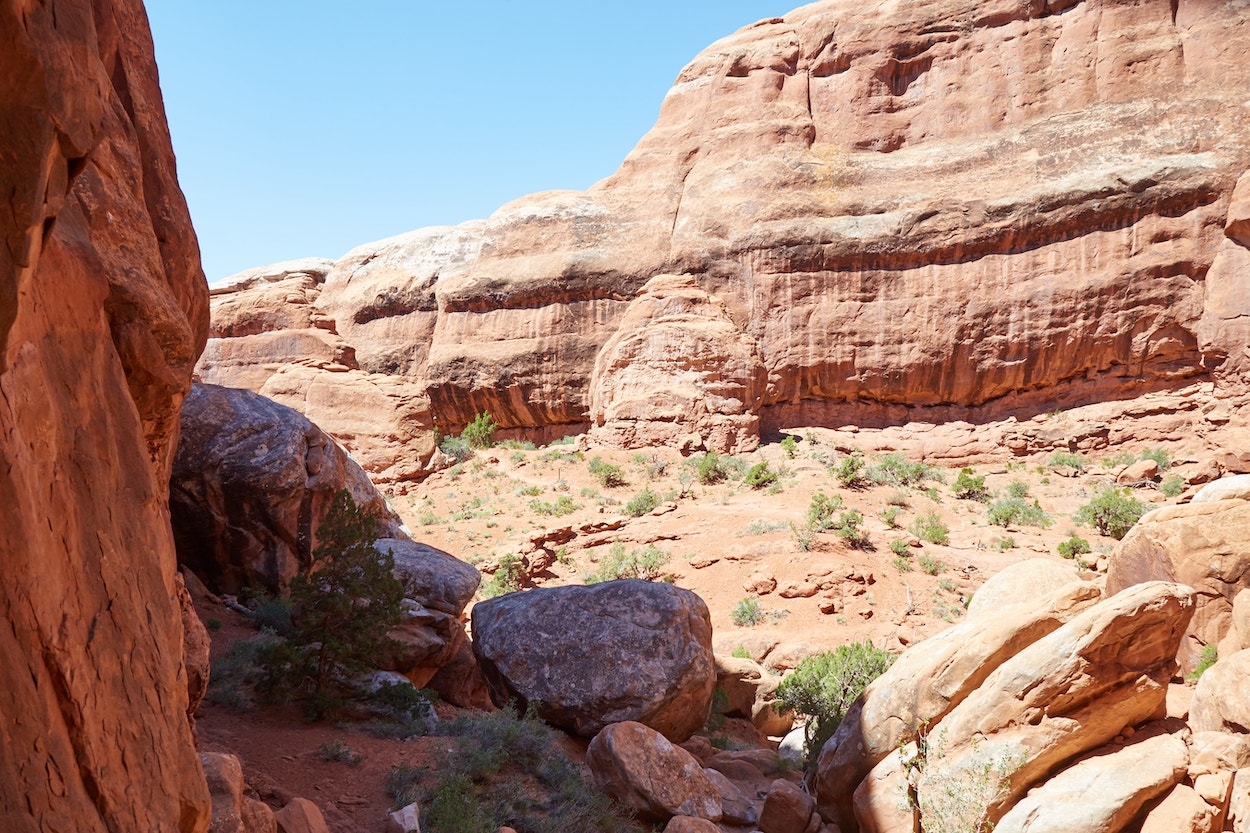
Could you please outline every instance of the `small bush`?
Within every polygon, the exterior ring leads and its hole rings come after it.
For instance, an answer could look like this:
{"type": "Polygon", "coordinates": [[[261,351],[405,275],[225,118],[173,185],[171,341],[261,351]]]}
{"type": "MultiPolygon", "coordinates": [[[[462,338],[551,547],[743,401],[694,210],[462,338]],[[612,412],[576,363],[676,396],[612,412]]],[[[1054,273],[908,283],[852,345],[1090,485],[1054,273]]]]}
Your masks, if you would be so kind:
{"type": "Polygon", "coordinates": [[[1171,464],[1171,455],[1167,450],[1160,448],[1156,448],[1143,451],[1140,455],[1141,460],[1149,459],[1155,461],[1158,465],[1161,471],[1167,470],[1171,464]]]}
{"type": "Polygon", "coordinates": [[[608,556],[600,565],[599,569],[584,579],[586,584],[591,584],[620,579],[639,579],[651,581],[657,580],[663,575],[660,568],[670,560],[670,554],[651,544],[644,550],[635,549],[627,554],[624,544],[617,542],[611,548],[608,556]]]}
{"type": "Polygon", "coordinates": [[[787,528],[789,524],[782,522],[772,522],[762,519],[757,519],[750,522],[742,532],[738,533],[738,537],[762,535],[766,534],[787,528]]]}
{"type": "Polygon", "coordinates": [[[718,484],[726,479],[727,473],[721,462],[719,455],[710,451],[695,460],[695,466],[699,482],[706,485],[718,484]]]}
{"type": "Polygon", "coordinates": [[[482,597],[487,599],[521,590],[524,576],[523,565],[521,558],[514,554],[505,554],[500,558],[499,565],[494,574],[480,585],[479,592],[482,597]]]}
{"type": "Polygon", "coordinates": [[[918,557],[917,561],[922,571],[929,575],[936,575],[947,570],[947,565],[943,562],[924,554],[918,557]]]}
{"type": "Polygon", "coordinates": [[[1207,670],[1215,664],[1218,660],[1218,655],[1217,646],[1213,645],[1206,645],[1203,649],[1200,660],[1191,673],[1185,678],[1192,682],[1197,682],[1207,670]]]}
{"type": "Polygon", "coordinates": [[[843,457],[834,470],[834,476],[844,488],[856,488],[863,483],[863,470],[865,466],[864,457],[859,452],[843,457]]]}
{"type": "Polygon", "coordinates": [[[1163,479],[1159,487],[1160,491],[1165,497],[1174,498],[1180,495],[1184,489],[1185,483],[1184,478],[1174,475],[1163,479]]]}
{"type": "Polygon", "coordinates": [[[205,621],[205,626],[209,632],[213,632],[220,631],[224,626],[222,620],[215,618],[210,618],[205,621]]]}
{"type": "Polygon", "coordinates": [[[1092,526],[1098,530],[1100,534],[1117,539],[1122,539],[1148,508],[1144,502],[1113,486],[1108,486],[1101,491],[1087,504],[1079,509],[1075,516],[1076,520],[1080,523],[1092,526]]]}
{"type": "Polygon", "coordinates": [[[473,448],[467,440],[461,437],[451,436],[443,438],[440,442],[438,447],[442,453],[454,459],[457,463],[461,463],[469,459],[474,456],[473,448]]]}
{"type": "Polygon", "coordinates": [[[353,767],[358,766],[362,760],[362,756],[349,748],[342,739],[337,739],[330,743],[323,743],[319,749],[320,756],[324,761],[345,763],[353,767]]]}
{"type": "Polygon", "coordinates": [[[620,465],[604,462],[600,457],[596,456],[588,462],[588,469],[591,475],[595,476],[603,486],[609,488],[622,486],[626,484],[624,473],[620,465]]]}
{"type": "Polygon", "coordinates": [[[989,524],[1004,527],[1011,525],[1024,525],[1045,528],[1051,525],[1051,518],[1040,506],[1036,500],[1030,503],[1021,498],[1012,498],[995,502],[989,507],[987,518],[989,524]]]}
{"type": "Polygon", "coordinates": [[[754,597],[746,597],[739,601],[731,612],[730,617],[733,624],[742,627],[752,627],[765,621],[766,615],[762,608],[758,599],[754,597]]]}
{"type": "Polygon", "coordinates": [[[895,506],[886,506],[879,514],[881,518],[889,528],[894,529],[899,528],[898,520],[900,513],[900,509],[895,506]]]}
{"type": "Polygon", "coordinates": [[[1119,468],[1131,464],[1137,460],[1137,456],[1130,452],[1123,451],[1109,457],[1105,458],[1101,461],[1103,466],[1107,468],[1119,468]]]}
{"type": "Polygon", "coordinates": [[[625,513],[633,517],[639,517],[649,513],[655,509],[659,504],[659,496],[648,487],[641,492],[637,493],[634,497],[625,504],[625,513]]]}
{"type": "Polygon", "coordinates": [[[910,508],[910,493],[904,489],[898,489],[892,493],[887,499],[887,504],[893,507],[910,508]]]}
{"type": "Polygon", "coordinates": [[[797,442],[793,436],[788,435],[783,438],[780,444],[782,448],[789,458],[793,459],[795,457],[797,446],[797,442]]]}
{"type": "Polygon", "coordinates": [[[952,490],[957,498],[966,500],[985,501],[988,497],[988,491],[985,486],[985,476],[975,474],[972,468],[964,467],[960,472],[953,485],[952,490]]]}
{"type": "Polygon", "coordinates": [[[866,686],[888,669],[895,659],[889,652],[876,648],[870,641],[839,646],[835,652],[825,652],[803,659],[792,673],[783,678],[775,693],[780,707],[791,709],[810,718],[805,733],[805,759],[810,769],[824,743],[836,730],[847,711],[866,686]]]}
{"type": "Polygon", "coordinates": [[[777,481],[778,477],[777,473],[770,470],[767,461],[761,461],[750,468],[743,480],[744,484],[754,489],[760,489],[771,485],[777,481]]]}
{"type": "Polygon", "coordinates": [[[899,486],[916,486],[927,480],[942,481],[941,473],[934,467],[922,462],[909,462],[897,454],[886,454],[868,468],[866,474],[869,479],[877,483],[899,486]]]}
{"type": "Polygon", "coordinates": [[[1085,469],[1087,461],[1084,455],[1075,452],[1058,451],[1052,454],[1048,462],[1048,466],[1052,468],[1061,467],[1069,467],[1081,471],[1085,469]]]}
{"type": "Polygon", "coordinates": [[[901,538],[895,538],[889,544],[889,548],[895,555],[902,556],[908,556],[910,553],[910,547],[907,541],[901,538]]]}
{"type": "Polygon", "coordinates": [[[1088,541],[1076,535],[1072,535],[1071,537],[1061,542],[1057,546],[1058,555],[1066,559],[1074,559],[1077,555],[1091,552],[1091,547],[1088,541]]]}
{"type": "Polygon", "coordinates": [[[828,496],[821,492],[817,492],[810,501],[806,517],[807,528],[813,532],[821,532],[834,528],[834,514],[842,508],[843,502],[840,495],[828,496]]]}
{"type": "Polygon", "coordinates": [[[810,551],[814,540],[814,533],[811,527],[807,525],[801,526],[791,523],[790,526],[795,539],[796,545],[800,551],[810,551]]]}
{"type": "MultiPolygon", "coordinates": [[[[536,450],[536,446],[534,442],[526,440],[505,439],[496,444],[500,447],[512,450],[536,450]]],[[[513,454],[513,460],[524,460],[524,455],[518,457],[513,454]]]]}
{"type": "Polygon", "coordinates": [[[892,561],[894,567],[901,573],[911,572],[914,568],[914,566],[910,560],[905,556],[900,554],[895,556],[892,561]]]}
{"type": "Polygon", "coordinates": [[[869,548],[869,540],[867,534],[861,527],[863,517],[860,512],[852,510],[842,512],[833,526],[833,530],[851,546],[860,549],[869,548]]]}
{"type": "Polygon", "coordinates": [[[497,427],[489,412],[481,412],[465,427],[460,436],[473,448],[478,449],[490,448],[493,444],[493,435],[497,427]]]}
{"type": "Polygon", "coordinates": [[[1006,491],[1009,498],[1020,499],[1029,495],[1029,488],[1028,484],[1022,481],[1012,481],[1006,486],[1006,491]]]}
{"type": "Polygon", "coordinates": [[[909,527],[909,531],[925,542],[944,545],[949,543],[949,529],[935,510],[917,517],[909,527]]]}
{"type": "Polygon", "coordinates": [[[751,654],[741,643],[735,647],[731,654],[732,657],[742,659],[753,659],[751,654]]]}
{"type": "Polygon", "coordinates": [[[998,551],[1003,552],[1016,548],[1016,540],[1011,536],[1004,536],[995,543],[995,547],[998,551]]]}
{"type": "Polygon", "coordinates": [[[530,510],[539,515],[559,517],[570,514],[581,508],[569,495],[562,495],[554,503],[542,501],[536,498],[529,501],[528,506],[530,510]]]}

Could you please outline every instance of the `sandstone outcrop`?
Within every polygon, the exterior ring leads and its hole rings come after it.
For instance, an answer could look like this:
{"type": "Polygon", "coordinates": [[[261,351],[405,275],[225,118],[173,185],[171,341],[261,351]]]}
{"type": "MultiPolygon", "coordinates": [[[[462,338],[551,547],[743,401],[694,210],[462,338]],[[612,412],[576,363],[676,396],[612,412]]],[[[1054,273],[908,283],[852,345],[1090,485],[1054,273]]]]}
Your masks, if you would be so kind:
{"type": "Polygon", "coordinates": [[[594,737],[587,749],[586,760],[596,783],[602,791],[638,814],[643,820],[662,823],[674,816],[691,816],[717,823],[722,817],[720,792],[707,777],[696,759],[689,753],[649,727],[632,721],[609,724],[594,737]]]}
{"type": "Polygon", "coordinates": [[[794,717],[792,712],[779,706],[774,695],[781,679],[753,660],[721,655],[715,655],[714,659],[716,671],[716,687],[725,693],[725,701],[720,710],[724,715],[741,717],[750,720],[760,733],[769,736],[783,736],[793,727],[794,717]]]}
{"type": "Polygon", "coordinates": [[[5,728],[0,763],[0,817],[5,831],[203,831],[209,822],[209,796],[188,721],[187,673],[166,496],[180,405],[208,331],[208,299],[195,238],[178,184],[146,17],[139,0],[72,0],[48,4],[0,2],[0,292],[0,537],[5,576],[0,591],[0,708],[5,728]]]}
{"type": "Polygon", "coordinates": [[[390,552],[394,559],[395,573],[402,581],[406,598],[415,600],[427,608],[459,617],[476,592],[481,580],[481,574],[475,567],[441,550],[425,544],[397,538],[381,538],[375,542],[375,548],[381,552],[390,552]]]}
{"type": "MultiPolygon", "coordinates": [[[[1220,397],[1240,395],[1250,359],[1245,293],[1250,120],[1242,107],[1250,23],[1235,4],[943,0],[890,6],[826,0],[744,28],[705,49],[678,76],[653,127],[613,175],[585,192],[545,192],[505,205],[485,221],[419,231],[360,247],[291,290],[321,314],[283,325],[218,294],[221,321],[201,369],[205,381],[259,388],[298,368],[303,379],[283,401],[296,406],[313,379],[397,379],[415,457],[425,461],[431,424],[454,431],[485,409],[507,429],[568,433],[593,425],[598,438],[626,445],[694,440],[716,450],[746,449],[783,425],[881,425],[966,421],[971,444],[979,422],[1204,383],[1220,397]],[[311,362],[291,348],[297,336],[316,348],[311,362]]],[[[347,437],[328,416],[315,419],[365,457],[385,448],[396,421],[347,437]]],[[[1007,424],[1000,436],[1016,454],[1056,427],[1016,432],[1007,424]]],[[[374,473],[402,476],[394,456],[364,463],[374,473]]],[[[1149,419],[1161,427],[1177,421],[1157,410],[1149,419]]],[[[959,454],[958,443],[944,443],[934,453],[959,454]]],[[[288,288],[276,280],[269,295],[281,299],[288,288]]]]}
{"type": "Polygon", "coordinates": [[[472,611],[473,648],[496,705],[502,706],[514,699],[521,709],[533,703],[540,718],[589,738],[609,724],[635,720],[680,743],[704,725],[709,713],[715,678],[711,645],[711,622],[706,604],[692,592],[672,585],[638,580],[621,580],[592,585],[543,588],[505,595],[476,604],[472,611]]]}
{"type": "Polygon", "coordinates": [[[1250,651],[1242,651],[1222,658],[1205,671],[1199,680],[1190,711],[1190,724],[1195,732],[1216,731],[1246,734],[1250,731],[1250,695],[1247,691],[1246,682],[1250,673],[1250,651]]]}
{"type": "MultiPolygon", "coordinates": [[[[1194,608],[1193,594],[1188,588],[1160,581],[1133,587],[1086,610],[1000,664],[981,684],[941,719],[928,727],[924,751],[912,742],[886,755],[854,790],[854,820],[840,826],[863,831],[911,830],[912,814],[899,799],[914,788],[921,811],[936,812],[950,796],[950,785],[978,786],[963,793],[973,801],[966,819],[998,821],[1026,792],[1061,766],[1164,714],[1167,685],[1176,669],[1175,653],[1194,608]]],[[[835,743],[831,740],[824,750],[815,788],[822,814],[833,815],[841,803],[824,761],[835,743]]]]}
{"type": "Polygon", "coordinates": [[[1188,672],[1198,663],[1204,645],[1216,645],[1228,634],[1232,624],[1233,601],[1240,590],[1250,588],[1250,551],[1243,545],[1250,535],[1250,503],[1240,500],[1218,500],[1161,508],[1148,513],[1132,528],[1111,554],[1107,577],[1107,592],[1113,594],[1142,581],[1175,581],[1195,589],[1197,603],[1193,618],[1180,652],[1182,671],[1188,672]]]}
{"type": "Polygon", "coordinates": [[[407,537],[400,521],[358,465],[323,431],[298,412],[249,391],[208,385],[195,385],[182,406],[182,436],[170,481],[170,510],[180,561],[217,590],[234,593],[246,586],[259,586],[278,593],[299,571],[309,569],[317,543],[316,532],[337,492],[346,489],[361,509],[377,519],[377,532],[384,537],[407,537]]]}

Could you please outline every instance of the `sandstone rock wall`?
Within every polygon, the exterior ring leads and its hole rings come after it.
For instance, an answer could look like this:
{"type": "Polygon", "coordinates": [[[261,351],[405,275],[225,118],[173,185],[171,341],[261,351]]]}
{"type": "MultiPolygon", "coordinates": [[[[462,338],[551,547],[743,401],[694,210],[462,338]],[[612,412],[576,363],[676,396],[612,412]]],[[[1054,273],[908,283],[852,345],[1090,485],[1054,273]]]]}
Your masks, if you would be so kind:
{"type": "Polygon", "coordinates": [[[208,824],[209,794],[193,746],[166,492],[180,403],[207,335],[208,298],[195,238],[176,178],[145,13],[138,0],[0,0],[0,415],[0,678],[0,710],[4,724],[0,755],[0,827],[7,831],[203,831],[208,824]]]}
{"type": "MultiPolygon", "coordinates": [[[[1250,19],[1237,1],[1176,4],[1167,0],[942,0],[889,4],[826,0],[746,28],[710,46],[684,69],[663,102],[658,122],[612,176],[586,191],[540,193],[504,206],[486,221],[413,233],[360,247],[327,269],[312,302],[334,331],[272,325],[261,332],[242,329],[227,292],[215,299],[215,339],[200,370],[206,382],[277,387],[294,408],[318,383],[394,379],[405,417],[343,439],[380,456],[368,470],[388,470],[380,448],[402,435],[427,438],[431,423],[454,431],[484,409],[505,427],[569,431],[592,425],[601,440],[627,445],[675,442],[695,431],[710,448],[746,450],[779,426],[996,420],[1215,381],[1217,395],[1241,392],[1247,361],[1247,214],[1250,120],[1244,107],[1250,19]]],[[[408,474],[419,473],[431,448],[417,443],[408,474]]],[[[266,303],[286,303],[279,281],[266,303]]],[[[316,421],[341,437],[333,418],[316,421]]]]}

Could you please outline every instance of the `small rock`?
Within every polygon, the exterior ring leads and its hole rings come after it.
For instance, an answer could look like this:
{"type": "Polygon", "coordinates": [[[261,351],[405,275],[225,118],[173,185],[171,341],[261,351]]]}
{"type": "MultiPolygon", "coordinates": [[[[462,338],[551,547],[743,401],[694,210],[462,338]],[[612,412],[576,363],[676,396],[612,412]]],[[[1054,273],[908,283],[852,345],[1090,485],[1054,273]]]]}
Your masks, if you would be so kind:
{"type": "Polygon", "coordinates": [[[820,589],[818,585],[809,581],[802,582],[789,582],[782,586],[778,592],[781,597],[789,599],[796,598],[809,598],[816,595],[820,589]]]}
{"type": "Polygon", "coordinates": [[[786,780],[778,779],[772,783],[760,814],[759,826],[762,833],[803,833],[811,820],[815,806],[813,799],[800,788],[786,780]]]}
{"type": "Polygon", "coordinates": [[[690,565],[695,569],[704,569],[720,561],[720,557],[710,556],[697,556],[689,561],[690,565]]]}
{"type": "Polygon", "coordinates": [[[1152,481],[1158,478],[1160,470],[1158,462],[1152,459],[1139,460],[1125,467],[1117,476],[1117,483],[1121,485],[1131,485],[1147,481],[1152,481]]]}
{"type": "Polygon", "coordinates": [[[387,833],[420,833],[419,814],[420,808],[418,803],[412,803],[396,811],[390,813],[388,817],[387,833]]]}
{"type": "Polygon", "coordinates": [[[777,588],[777,582],[774,577],[761,573],[754,573],[743,586],[746,591],[762,596],[767,595],[772,592],[777,588]]]}
{"type": "Polygon", "coordinates": [[[716,825],[704,819],[684,815],[671,818],[665,827],[663,833],[721,833],[720,828],[716,825]]]}
{"type": "Polygon", "coordinates": [[[280,833],[330,833],[320,810],[315,804],[306,798],[296,797],[274,815],[280,833]]]}
{"type": "Polygon", "coordinates": [[[670,742],[655,730],[635,721],[610,724],[597,734],[587,749],[586,760],[596,783],[603,792],[637,812],[642,819],[653,822],[665,822],[674,816],[690,815],[718,822],[722,815],[720,792],[705,775],[702,767],[692,754],[670,742]]]}

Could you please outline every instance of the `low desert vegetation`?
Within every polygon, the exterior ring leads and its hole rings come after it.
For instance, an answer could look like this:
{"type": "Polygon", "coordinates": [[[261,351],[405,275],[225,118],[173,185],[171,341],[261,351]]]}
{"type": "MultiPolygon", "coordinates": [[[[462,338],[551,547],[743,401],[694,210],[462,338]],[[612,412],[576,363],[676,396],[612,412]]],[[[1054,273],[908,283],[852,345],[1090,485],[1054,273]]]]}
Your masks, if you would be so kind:
{"type": "Polygon", "coordinates": [[[1089,503],[1079,509],[1075,516],[1077,522],[1093,527],[1102,535],[1121,540],[1148,509],[1148,505],[1125,490],[1112,486],[1107,486],[1097,493],[1089,503]]]}
{"type": "Polygon", "coordinates": [[[961,469],[952,486],[952,490],[956,497],[960,499],[982,502],[988,500],[989,492],[985,484],[985,477],[981,475],[976,475],[973,469],[966,467],[961,469]]]}
{"type": "Polygon", "coordinates": [[[731,612],[730,616],[732,623],[740,627],[751,627],[763,623],[767,617],[757,597],[746,597],[737,603],[731,612]]]}
{"type": "Polygon", "coordinates": [[[915,518],[913,522],[908,528],[911,533],[925,542],[942,545],[949,544],[949,528],[935,509],[915,518]]]}
{"type": "Polygon", "coordinates": [[[987,520],[989,524],[1003,527],[1014,526],[1030,526],[1044,528],[1051,526],[1052,520],[1036,500],[1031,503],[1022,498],[1010,498],[997,501],[990,506],[987,513],[987,520]]]}
{"type": "Polygon", "coordinates": [[[670,554],[652,544],[643,549],[634,549],[627,552],[624,543],[616,542],[611,547],[608,554],[602,561],[598,569],[585,578],[585,584],[591,584],[620,579],[638,579],[654,581],[664,578],[662,567],[670,561],[670,554]]]}

